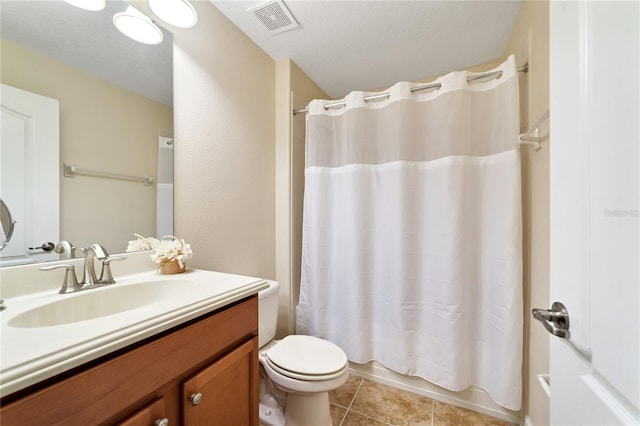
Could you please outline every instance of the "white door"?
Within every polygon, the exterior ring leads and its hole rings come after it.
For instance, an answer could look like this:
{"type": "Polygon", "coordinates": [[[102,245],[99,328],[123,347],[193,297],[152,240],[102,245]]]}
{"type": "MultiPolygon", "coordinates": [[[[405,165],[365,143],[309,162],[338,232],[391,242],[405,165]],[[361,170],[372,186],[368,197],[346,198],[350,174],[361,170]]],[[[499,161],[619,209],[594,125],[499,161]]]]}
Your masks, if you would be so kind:
{"type": "Polygon", "coordinates": [[[59,197],[59,101],[2,84],[0,88],[1,114],[0,163],[0,196],[7,205],[16,223],[13,236],[9,243],[0,253],[0,265],[6,265],[24,263],[34,261],[58,259],[57,255],[52,252],[47,253],[41,250],[29,250],[29,247],[38,247],[47,242],[57,243],[59,239],[60,218],[59,197]]]}
{"type": "Polygon", "coordinates": [[[552,2],[550,6],[550,78],[551,128],[550,133],[551,273],[551,300],[563,303],[568,310],[571,336],[568,340],[550,336],[551,423],[555,425],[601,425],[640,424],[640,343],[639,226],[640,66],[640,5],[639,1],[607,2],[552,2]]]}

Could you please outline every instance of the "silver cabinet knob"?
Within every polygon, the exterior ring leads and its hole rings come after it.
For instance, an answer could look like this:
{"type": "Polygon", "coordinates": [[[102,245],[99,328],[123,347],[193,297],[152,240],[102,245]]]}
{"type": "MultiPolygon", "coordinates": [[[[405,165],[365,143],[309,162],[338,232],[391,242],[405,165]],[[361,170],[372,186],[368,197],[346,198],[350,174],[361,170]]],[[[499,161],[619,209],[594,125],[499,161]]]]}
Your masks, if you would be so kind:
{"type": "Polygon", "coordinates": [[[169,425],[169,421],[167,418],[163,418],[155,421],[154,426],[167,426],[169,425]]]}
{"type": "Polygon", "coordinates": [[[198,392],[191,395],[190,395],[189,399],[191,403],[193,406],[197,406],[201,402],[202,398],[202,394],[198,392]]]}

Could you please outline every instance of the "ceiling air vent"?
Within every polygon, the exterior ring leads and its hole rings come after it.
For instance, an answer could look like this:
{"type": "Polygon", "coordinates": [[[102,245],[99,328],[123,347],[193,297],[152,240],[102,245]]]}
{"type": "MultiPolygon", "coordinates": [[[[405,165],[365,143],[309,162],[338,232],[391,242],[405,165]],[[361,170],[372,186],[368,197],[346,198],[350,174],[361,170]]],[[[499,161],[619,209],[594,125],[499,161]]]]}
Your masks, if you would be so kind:
{"type": "Polygon", "coordinates": [[[249,10],[265,25],[272,35],[277,34],[292,29],[297,28],[298,24],[293,16],[281,0],[276,0],[263,3],[249,10]]]}

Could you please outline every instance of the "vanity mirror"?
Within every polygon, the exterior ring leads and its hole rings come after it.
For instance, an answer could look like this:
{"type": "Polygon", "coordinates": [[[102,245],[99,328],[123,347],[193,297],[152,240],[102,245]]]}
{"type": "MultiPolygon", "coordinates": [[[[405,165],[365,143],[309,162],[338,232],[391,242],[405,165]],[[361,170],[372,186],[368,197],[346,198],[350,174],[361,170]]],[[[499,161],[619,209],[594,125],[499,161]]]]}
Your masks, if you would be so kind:
{"type": "Polygon", "coordinates": [[[0,250],[7,246],[11,239],[15,225],[15,221],[12,217],[10,211],[4,201],[0,199],[0,250]]]}
{"type": "Polygon", "coordinates": [[[72,247],[85,247],[97,241],[111,253],[124,252],[134,233],[150,236],[169,234],[173,231],[173,158],[172,59],[172,34],[163,28],[163,43],[151,46],[138,43],[122,35],[113,25],[113,15],[127,9],[128,4],[121,1],[107,1],[105,9],[96,12],[77,8],[62,0],[34,1],[0,0],[1,61],[0,80],[5,85],[46,98],[58,105],[59,158],[51,158],[57,169],[54,178],[59,181],[59,207],[53,202],[36,209],[47,217],[59,216],[59,229],[48,234],[38,222],[29,223],[34,208],[24,204],[50,195],[30,188],[29,183],[51,180],[39,168],[29,164],[30,157],[41,152],[32,138],[38,137],[28,116],[16,128],[25,128],[24,137],[18,142],[12,137],[5,137],[4,120],[22,116],[2,99],[3,139],[2,158],[4,167],[6,144],[20,145],[26,159],[22,176],[2,176],[0,194],[17,221],[15,236],[24,235],[24,241],[12,241],[25,247],[22,253],[7,255],[7,249],[0,253],[0,266],[60,259],[66,253],[38,248],[49,242],[69,241],[72,247]],[[23,195],[17,201],[11,201],[10,191],[23,195]]]}

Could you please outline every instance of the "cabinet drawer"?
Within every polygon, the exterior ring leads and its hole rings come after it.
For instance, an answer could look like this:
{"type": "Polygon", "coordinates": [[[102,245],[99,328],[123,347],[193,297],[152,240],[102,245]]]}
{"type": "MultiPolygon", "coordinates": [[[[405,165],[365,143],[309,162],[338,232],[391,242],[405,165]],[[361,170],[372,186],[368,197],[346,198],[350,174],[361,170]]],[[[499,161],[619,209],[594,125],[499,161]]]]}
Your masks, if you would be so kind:
{"type": "MultiPolygon", "coordinates": [[[[3,426],[16,426],[28,424],[86,424],[99,424],[124,418],[140,407],[169,391],[172,384],[177,387],[180,382],[213,361],[216,357],[243,342],[257,336],[257,295],[244,301],[184,326],[178,328],[174,331],[107,359],[57,383],[49,385],[2,407],[0,416],[3,426]]],[[[170,416],[178,416],[177,401],[165,401],[166,409],[170,416]]],[[[171,424],[178,424],[179,419],[172,420],[171,424]]]]}
{"type": "Polygon", "coordinates": [[[158,398],[158,399],[137,411],[122,422],[117,423],[117,426],[149,426],[157,424],[162,424],[162,419],[165,419],[165,403],[164,398],[158,398]]]}

